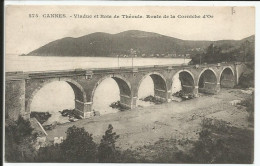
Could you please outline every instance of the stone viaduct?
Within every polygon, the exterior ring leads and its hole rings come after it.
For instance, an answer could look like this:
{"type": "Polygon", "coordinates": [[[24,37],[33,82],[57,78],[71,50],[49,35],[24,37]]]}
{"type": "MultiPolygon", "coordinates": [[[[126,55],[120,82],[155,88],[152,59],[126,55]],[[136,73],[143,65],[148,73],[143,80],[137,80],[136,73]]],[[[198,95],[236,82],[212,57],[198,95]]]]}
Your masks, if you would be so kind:
{"type": "Polygon", "coordinates": [[[151,77],[154,83],[154,91],[155,97],[163,101],[167,102],[171,101],[173,78],[177,73],[181,82],[182,90],[196,95],[199,93],[209,93],[213,94],[218,93],[221,87],[230,88],[237,84],[240,76],[243,72],[245,68],[245,64],[241,63],[220,63],[216,64],[192,65],[183,65],[179,66],[173,65],[163,65],[113,68],[91,69],[80,69],[61,71],[28,72],[6,72],[5,81],[5,118],[16,119],[20,114],[26,118],[30,118],[30,105],[36,93],[45,85],[54,81],[64,81],[68,83],[74,91],[75,97],[75,109],[82,117],[86,118],[93,115],[93,111],[92,107],[94,94],[97,87],[105,78],[113,78],[116,82],[120,91],[120,103],[126,107],[131,108],[136,107],[136,102],[138,98],[138,93],[139,87],[143,79],[147,77],[151,77]]]}

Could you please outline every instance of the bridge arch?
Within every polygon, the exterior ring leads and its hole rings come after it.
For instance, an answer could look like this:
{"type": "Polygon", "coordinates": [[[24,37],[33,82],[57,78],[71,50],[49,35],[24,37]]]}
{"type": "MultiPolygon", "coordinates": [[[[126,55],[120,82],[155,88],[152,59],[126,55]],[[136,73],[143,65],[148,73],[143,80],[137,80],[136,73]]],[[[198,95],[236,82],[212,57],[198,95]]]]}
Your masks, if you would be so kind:
{"type": "Polygon", "coordinates": [[[38,83],[36,88],[32,88],[35,86],[31,86],[27,88],[31,89],[31,94],[28,95],[28,98],[26,104],[26,109],[25,109],[27,113],[31,113],[31,105],[33,100],[35,96],[42,88],[48,84],[55,82],[61,81],[62,82],[66,82],[72,89],[74,93],[75,99],[75,109],[79,111],[83,112],[83,107],[79,105],[81,105],[85,103],[86,101],[86,93],[81,85],[76,81],[72,79],[66,78],[62,78],[58,79],[48,79],[43,81],[42,80],[40,84],[38,83]]]}
{"type": "Polygon", "coordinates": [[[155,98],[156,98],[163,101],[167,101],[167,93],[168,89],[167,88],[166,79],[161,73],[157,72],[152,72],[145,74],[139,81],[137,86],[137,90],[136,95],[138,99],[138,92],[140,88],[140,86],[144,79],[148,77],[149,75],[152,79],[154,84],[154,94],[155,98]]]}
{"type": "Polygon", "coordinates": [[[187,93],[193,93],[195,86],[195,78],[192,72],[188,70],[184,69],[185,70],[180,70],[176,73],[174,75],[172,79],[172,83],[171,87],[172,89],[171,93],[174,93],[173,88],[174,90],[174,84],[176,83],[175,80],[177,77],[178,76],[181,85],[180,85],[182,90],[187,93]]]}
{"type": "Polygon", "coordinates": [[[90,102],[92,102],[93,103],[95,92],[97,88],[104,80],[108,78],[112,78],[117,84],[119,88],[120,96],[120,104],[121,104],[127,108],[131,108],[131,85],[129,81],[125,78],[119,75],[114,75],[114,74],[112,75],[107,75],[99,79],[95,84],[91,94],[90,102]]]}
{"type": "Polygon", "coordinates": [[[198,88],[198,92],[203,93],[207,93],[212,94],[216,93],[217,89],[218,82],[218,78],[216,72],[211,68],[206,68],[202,70],[199,75],[197,84],[198,88]]]}
{"type": "Polygon", "coordinates": [[[224,67],[220,73],[219,77],[220,85],[221,87],[228,88],[233,88],[235,84],[235,74],[233,68],[229,66],[225,67],[224,67]]]}

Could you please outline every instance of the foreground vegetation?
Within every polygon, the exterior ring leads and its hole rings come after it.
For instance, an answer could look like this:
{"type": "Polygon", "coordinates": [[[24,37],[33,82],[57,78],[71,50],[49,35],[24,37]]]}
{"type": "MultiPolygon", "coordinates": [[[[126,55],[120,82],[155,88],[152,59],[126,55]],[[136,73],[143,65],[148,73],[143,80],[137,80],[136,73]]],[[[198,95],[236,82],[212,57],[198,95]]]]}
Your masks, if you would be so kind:
{"type": "Polygon", "coordinates": [[[122,104],[121,103],[120,101],[116,101],[116,102],[111,103],[109,106],[114,109],[119,109],[117,110],[124,111],[130,109],[126,107],[122,104]]]}
{"type": "Polygon", "coordinates": [[[6,126],[6,146],[5,157],[8,162],[78,162],[87,163],[92,162],[109,163],[253,163],[254,137],[254,130],[243,129],[231,126],[225,121],[207,118],[204,118],[201,123],[201,129],[198,133],[198,140],[180,139],[160,139],[152,145],[145,146],[131,150],[122,150],[115,145],[120,136],[113,132],[113,126],[109,125],[100,142],[98,143],[94,142],[92,135],[83,128],[79,128],[75,126],[68,128],[66,133],[67,135],[65,140],[59,144],[51,144],[38,150],[34,149],[33,145],[35,142],[37,135],[33,134],[33,130],[28,121],[19,118],[16,122],[6,126]]]}
{"type": "Polygon", "coordinates": [[[240,103],[238,104],[245,107],[246,107],[246,111],[248,112],[248,121],[251,122],[251,126],[254,126],[254,92],[250,97],[244,100],[240,103]]]}
{"type": "Polygon", "coordinates": [[[35,118],[42,124],[48,120],[51,116],[52,115],[48,112],[31,112],[30,117],[31,118],[35,118]]]}
{"type": "Polygon", "coordinates": [[[195,98],[195,97],[193,93],[188,93],[182,90],[181,90],[177,92],[172,95],[173,96],[181,98],[183,100],[189,100],[195,98]]]}
{"type": "Polygon", "coordinates": [[[196,54],[191,57],[192,60],[191,60],[190,64],[198,64],[202,63],[202,64],[206,63],[210,64],[212,63],[231,62],[235,62],[233,61],[240,62],[254,62],[254,60],[255,54],[254,56],[255,49],[255,45],[254,41],[245,40],[240,44],[237,45],[233,47],[227,47],[223,45],[222,46],[218,45],[210,44],[206,50],[204,51],[206,52],[196,54]]]}
{"type": "Polygon", "coordinates": [[[247,88],[254,87],[254,63],[247,63],[246,66],[247,68],[246,69],[239,78],[239,84],[236,86],[239,88],[245,89],[247,88]]]}
{"type": "Polygon", "coordinates": [[[164,102],[155,97],[151,95],[148,96],[144,98],[139,100],[141,100],[147,102],[151,102],[155,104],[161,104],[164,102]]]}
{"type": "Polygon", "coordinates": [[[37,137],[37,133],[33,133],[33,129],[31,126],[30,122],[25,120],[21,117],[19,117],[17,121],[13,122],[14,121],[6,121],[5,126],[5,157],[6,161],[11,162],[30,162],[34,161],[35,151],[33,145],[35,142],[37,137]]]}

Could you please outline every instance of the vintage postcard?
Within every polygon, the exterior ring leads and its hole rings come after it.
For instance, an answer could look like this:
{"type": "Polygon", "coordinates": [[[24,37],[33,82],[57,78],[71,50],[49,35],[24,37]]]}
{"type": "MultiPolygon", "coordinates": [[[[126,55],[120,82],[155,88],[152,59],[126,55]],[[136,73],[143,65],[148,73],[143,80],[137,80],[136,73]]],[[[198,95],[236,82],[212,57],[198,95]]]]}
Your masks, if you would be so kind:
{"type": "Polygon", "coordinates": [[[5,56],[5,69],[4,146],[4,159],[6,163],[151,163],[179,163],[214,164],[218,163],[237,164],[254,164],[254,100],[255,32],[255,6],[174,6],[78,5],[36,5],[6,4],[5,9],[5,56]]]}

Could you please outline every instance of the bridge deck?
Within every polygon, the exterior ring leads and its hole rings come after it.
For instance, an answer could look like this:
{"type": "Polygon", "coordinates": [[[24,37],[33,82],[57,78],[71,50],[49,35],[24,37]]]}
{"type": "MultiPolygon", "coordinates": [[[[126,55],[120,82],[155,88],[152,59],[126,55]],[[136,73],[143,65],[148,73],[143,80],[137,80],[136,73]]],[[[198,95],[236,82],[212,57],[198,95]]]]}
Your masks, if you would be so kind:
{"type": "Polygon", "coordinates": [[[227,66],[235,63],[222,63],[218,64],[212,64],[192,65],[178,65],[174,64],[160,65],[137,66],[122,67],[102,68],[88,68],[84,69],[78,68],[80,69],[59,70],[39,71],[35,71],[25,72],[21,71],[11,72],[6,72],[6,80],[22,79],[39,78],[55,77],[74,76],[79,76],[95,74],[100,74],[107,73],[105,74],[121,73],[138,72],[150,70],[152,69],[152,71],[167,70],[178,69],[176,70],[195,68],[204,68],[217,66],[222,65],[227,66]]]}

